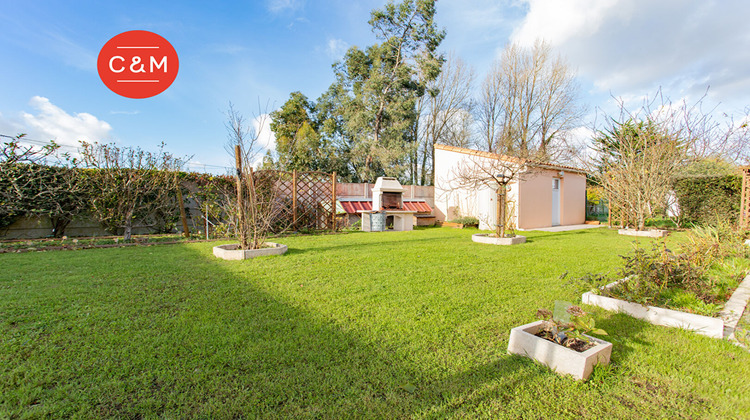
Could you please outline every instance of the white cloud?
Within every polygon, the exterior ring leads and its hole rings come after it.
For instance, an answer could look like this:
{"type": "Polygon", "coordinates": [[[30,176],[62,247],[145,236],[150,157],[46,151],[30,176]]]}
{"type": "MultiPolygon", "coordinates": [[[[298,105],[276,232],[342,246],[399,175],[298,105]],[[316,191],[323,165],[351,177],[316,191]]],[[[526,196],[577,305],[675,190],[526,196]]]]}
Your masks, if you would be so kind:
{"type": "Polygon", "coordinates": [[[620,8],[615,8],[618,0],[598,0],[594,2],[587,0],[528,0],[529,11],[521,26],[516,29],[512,36],[513,40],[523,45],[532,45],[537,38],[542,38],[552,45],[560,45],[573,38],[591,36],[599,31],[601,26],[610,15],[614,13],[622,12],[620,8]]]}
{"type": "Polygon", "coordinates": [[[327,44],[326,53],[330,58],[335,60],[339,60],[343,58],[349,46],[349,44],[340,39],[329,38],[327,44]]]}
{"type": "Polygon", "coordinates": [[[527,45],[538,38],[544,39],[566,56],[570,64],[601,93],[611,92],[617,96],[652,94],[661,85],[664,92],[673,98],[687,97],[696,99],[704,93],[707,86],[711,86],[710,94],[718,101],[741,104],[747,100],[741,96],[750,89],[750,55],[746,53],[750,32],[746,19],[750,14],[750,3],[745,0],[708,1],[702,0],[596,0],[526,0],[528,12],[510,39],[527,45]]]}
{"type": "Polygon", "coordinates": [[[270,128],[271,118],[269,114],[262,114],[252,119],[252,125],[258,137],[258,145],[264,149],[263,151],[264,155],[266,150],[275,151],[276,143],[275,135],[270,128]]]}
{"type": "Polygon", "coordinates": [[[54,139],[59,145],[77,146],[79,140],[92,141],[99,141],[106,140],[110,135],[112,128],[109,124],[88,113],[76,113],[72,115],[52,103],[46,97],[34,96],[28,103],[38,111],[35,115],[23,112],[21,116],[30,138],[36,138],[40,140],[54,139]]]}

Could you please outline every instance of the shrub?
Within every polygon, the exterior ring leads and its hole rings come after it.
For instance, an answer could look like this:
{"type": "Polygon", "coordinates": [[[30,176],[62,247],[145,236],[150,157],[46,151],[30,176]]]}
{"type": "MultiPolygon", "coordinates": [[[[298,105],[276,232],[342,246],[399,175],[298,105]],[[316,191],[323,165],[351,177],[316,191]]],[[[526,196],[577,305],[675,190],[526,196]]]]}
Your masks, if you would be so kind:
{"type": "Polygon", "coordinates": [[[665,242],[654,243],[650,251],[636,245],[632,253],[623,256],[623,265],[614,278],[599,274],[589,274],[573,281],[586,289],[592,289],[605,295],[623,299],[641,304],[670,307],[710,316],[715,315],[750,268],[750,249],[743,245],[743,235],[729,224],[725,223],[715,226],[694,228],[688,235],[688,243],[680,253],[675,253],[668,249],[665,242]],[[600,291],[598,288],[616,279],[624,279],[612,287],[600,291]]]}
{"type": "Polygon", "coordinates": [[[457,223],[465,225],[476,225],[480,224],[478,218],[469,216],[465,216],[455,219],[454,219],[449,222],[456,223],[457,223]]]}
{"type": "Polygon", "coordinates": [[[713,224],[725,220],[735,221],[739,214],[739,208],[741,193],[741,177],[734,175],[718,176],[681,178],[674,181],[673,186],[678,202],[680,210],[680,218],[685,222],[701,224],[713,224]]]}

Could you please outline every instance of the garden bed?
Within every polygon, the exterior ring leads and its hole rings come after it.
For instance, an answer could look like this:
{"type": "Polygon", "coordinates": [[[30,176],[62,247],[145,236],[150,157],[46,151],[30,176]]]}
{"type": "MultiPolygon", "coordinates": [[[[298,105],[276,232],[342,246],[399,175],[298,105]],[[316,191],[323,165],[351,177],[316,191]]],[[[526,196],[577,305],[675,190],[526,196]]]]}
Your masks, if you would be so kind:
{"type": "MultiPolygon", "coordinates": [[[[721,312],[719,317],[710,317],[671,309],[649,306],[587,292],[582,295],[582,303],[600,307],[607,310],[624,313],[639,319],[645,320],[655,325],[681,328],[714,338],[726,338],[732,333],[744,310],[750,295],[750,275],[748,275],[734,292],[721,312]]],[[[619,281],[608,284],[604,289],[611,289],[627,278],[619,281]]]]}
{"type": "Polygon", "coordinates": [[[285,245],[269,242],[265,242],[263,248],[241,250],[239,244],[234,244],[218,245],[213,248],[213,253],[215,257],[227,260],[241,260],[252,259],[257,257],[277,255],[281,255],[287,252],[288,247],[285,245]]]}
{"type": "Polygon", "coordinates": [[[42,251],[73,250],[103,248],[113,248],[133,246],[140,246],[161,245],[198,242],[206,242],[207,240],[194,236],[187,238],[181,235],[173,234],[166,235],[143,235],[133,236],[130,242],[124,242],[121,236],[66,238],[28,239],[17,239],[4,241],[0,242],[0,254],[5,253],[18,253],[42,251]]]}

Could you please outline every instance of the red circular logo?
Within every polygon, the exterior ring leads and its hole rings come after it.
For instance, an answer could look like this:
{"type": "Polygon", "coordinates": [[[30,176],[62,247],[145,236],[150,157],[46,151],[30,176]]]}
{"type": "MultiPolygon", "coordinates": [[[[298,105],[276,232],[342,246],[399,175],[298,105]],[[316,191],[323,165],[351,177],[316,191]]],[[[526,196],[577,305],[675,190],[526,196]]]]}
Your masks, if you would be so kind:
{"type": "Polygon", "coordinates": [[[148,31],[134,30],[119,34],[109,40],[102,48],[98,56],[97,65],[99,75],[104,84],[112,91],[122,96],[135,99],[148,98],[159,94],[168,88],[176,78],[179,67],[178,57],[176,51],[168,41],[159,35],[148,31]]]}

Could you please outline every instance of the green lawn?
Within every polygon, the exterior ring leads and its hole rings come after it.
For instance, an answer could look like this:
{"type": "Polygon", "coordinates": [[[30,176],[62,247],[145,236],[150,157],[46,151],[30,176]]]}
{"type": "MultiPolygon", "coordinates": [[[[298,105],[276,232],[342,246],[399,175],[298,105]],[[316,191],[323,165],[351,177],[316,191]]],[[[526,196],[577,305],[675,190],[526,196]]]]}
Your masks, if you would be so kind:
{"type": "Polygon", "coordinates": [[[210,243],[0,255],[0,418],[49,417],[134,417],[403,418],[727,418],[748,416],[750,409],[750,353],[730,343],[679,330],[653,326],[629,317],[590,308],[614,345],[611,366],[597,369],[587,384],[557,375],[528,359],[505,355],[510,328],[533,320],[537,307],[552,307],[556,299],[580,301],[580,293],[560,275],[579,276],[587,272],[612,270],[633,241],[606,229],[555,233],[529,232],[527,244],[511,247],[474,244],[469,237],[475,230],[442,228],[390,233],[355,233],[278,239],[290,247],[287,255],[240,262],[221,261],[212,257],[210,243]]]}

